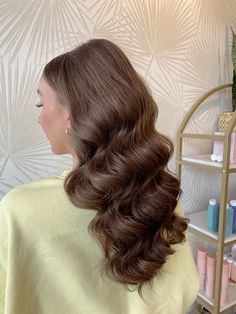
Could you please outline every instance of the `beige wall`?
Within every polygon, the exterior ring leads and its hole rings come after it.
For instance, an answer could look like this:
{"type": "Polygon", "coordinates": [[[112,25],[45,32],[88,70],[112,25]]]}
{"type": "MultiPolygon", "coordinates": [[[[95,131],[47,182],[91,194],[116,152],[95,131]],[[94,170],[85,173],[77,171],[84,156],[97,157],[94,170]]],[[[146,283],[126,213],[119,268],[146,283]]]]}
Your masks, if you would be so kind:
{"type": "MultiPolygon", "coordinates": [[[[231,25],[235,30],[234,17],[236,10],[236,1],[222,0],[85,0],[76,1],[67,0],[0,0],[0,198],[12,187],[21,183],[60,172],[70,166],[70,158],[64,157],[52,156],[49,145],[37,123],[38,110],[34,106],[37,101],[36,91],[41,72],[45,63],[55,56],[90,38],[101,37],[112,40],[123,48],[138,71],[143,75],[150,86],[159,108],[158,129],[171,137],[175,141],[176,131],[182,119],[195,100],[210,88],[231,81],[232,73],[231,54],[231,25]]],[[[183,180],[183,201],[187,212],[202,209],[205,201],[219,190],[219,178],[215,175],[209,174],[206,181],[206,173],[187,170],[183,173],[187,179],[183,180]],[[201,194],[201,200],[197,196],[201,194]]],[[[220,109],[230,108],[230,103],[224,92],[210,99],[207,106],[196,115],[191,123],[190,130],[198,132],[204,130],[212,132],[216,124],[216,116],[220,109]]],[[[195,150],[196,144],[188,143],[185,149],[190,152],[195,150]]],[[[210,149],[210,145],[204,146],[200,145],[196,146],[205,151],[210,149]]],[[[174,159],[169,165],[174,171],[174,159]]]]}

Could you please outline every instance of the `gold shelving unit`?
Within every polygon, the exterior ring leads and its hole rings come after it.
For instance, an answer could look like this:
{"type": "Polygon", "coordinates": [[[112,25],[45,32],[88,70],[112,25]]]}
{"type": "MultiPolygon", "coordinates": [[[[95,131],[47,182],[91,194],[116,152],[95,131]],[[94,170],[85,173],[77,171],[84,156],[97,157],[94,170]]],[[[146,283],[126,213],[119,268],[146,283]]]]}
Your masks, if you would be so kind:
{"type": "Polygon", "coordinates": [[[217,92],[227,88],[231,88],[233,84],[223,84],[209,91],[196,101],[182,122],[177,133],[176,160],[177,167],[176,169],[178,177],[181,179],[182,169],[183,166],[190,167],[207,171],[219,172],[221,175],[221,196],[220,205],[219,228],[218,233],[212,233],[207,230],[207,211],[200,212],[187,216],[190,220],[189,227],[188,226],[189,231],[205,241],[207,241],[216,246],[217,252],[216,274],[215,281],[215,295],[214,300],[207,297],[204,292],[200,291],[196,301],[206,308],[210,312],[214,314],[222,313],[227,310],[236,306],[236,286],[230,286],[228,302],[222,306],[220,304],[221,289],[224,248],[236,242],[236,234],[226,238],[224,237],[225,229],[226,211],[228,191],[228,182],[230,173],[236,173],[236,164],[230,164],[231,133],[236,123],[236,113],[235,111],[224,134],[225,135],[201,134],[196,134],[184,133],[185,129],[194,113],[204,102],[208,97],[217,92]],[[183,143],[184,139],[206,139],[214,141],[215,140],[224,142],[224,150],[222,163],[218,163],[210,161],[210,155],[206,156],[207,155],[184,156],[183,153],[183,143]]]}

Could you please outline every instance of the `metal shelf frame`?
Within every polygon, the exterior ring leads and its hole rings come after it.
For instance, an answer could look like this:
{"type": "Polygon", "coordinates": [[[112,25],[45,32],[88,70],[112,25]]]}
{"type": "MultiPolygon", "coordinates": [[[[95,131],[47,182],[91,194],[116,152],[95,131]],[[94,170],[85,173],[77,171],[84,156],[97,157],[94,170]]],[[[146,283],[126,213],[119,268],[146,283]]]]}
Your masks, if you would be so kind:
{"type": "MultiPolygon", "coordinates": [[[[181,124],[177,133],[176,158],[176,173],[181,181],[182,170],[182,166],[190,167],[200,169],[207,171],[221,172],[221,189],[220,212],[219,223],[218,240],[215,241],[206,236],[203,232],[194,230],[190,226],[189,231],[201,238],[217,246],[216,280],[215,281],[215,297],[213,306],[202,297],[200,292],[196,301],[209,310],[213,314],[223,313],[227,309],[236,305],[236,295],[235,298],[235,304],[231,305],[227,308],[220,306],[221,287],[222,279],[222,273],[223,259],[225,243],[225,239],[224,235],[225,231],[226,210],[228,191],[228,186],[229,174],[236,172],[236,168],[230,169],[230,158],[231,134],[236,123],[236,112],[234,112],[226,131],[225,131],[224,135],[198,134],[184,133],[184,131],[194,113],[203,103],[208,97],[217,92],[227,88],[232,88],[232,84],[223,84],[212,89],[197,100],[187,114],[181,124]],[[186,161],[182,159],[183,155],[183,140],[187,138],[216,140],[224,142],[223,159],[223,163],[222,167],[216,167],[208,165],[199,164],[195,162],[186,161]]],[[[232,241],[228,243],[235,243],[236,241],[232,241]]]]}

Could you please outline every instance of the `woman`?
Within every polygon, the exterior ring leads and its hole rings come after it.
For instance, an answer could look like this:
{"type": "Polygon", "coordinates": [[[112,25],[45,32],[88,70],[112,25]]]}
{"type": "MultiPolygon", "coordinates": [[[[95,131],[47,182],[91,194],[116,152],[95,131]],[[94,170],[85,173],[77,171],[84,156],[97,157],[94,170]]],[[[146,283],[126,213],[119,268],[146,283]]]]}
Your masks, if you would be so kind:
{"type": "Polygon", "coordinates": [[[149,91],[124,54],[115,44],[103,39],[94,39],[71,51],[55,58],[46,65],[38,90],[42,109],[39,120],[55,154],[71,154],[73,158],[73,169],[60,176],[34,182],[15,188],[7,194],[0,204],[0,309],[7,314],[80,314],[124,314],[185,313],[196,297],[199,285],[196,269],[185,235],[187,224],[178,201],[181,192],[179,180],[166,168],[174,147],[169,139],[155,130],[157,107],[149,91]]]}

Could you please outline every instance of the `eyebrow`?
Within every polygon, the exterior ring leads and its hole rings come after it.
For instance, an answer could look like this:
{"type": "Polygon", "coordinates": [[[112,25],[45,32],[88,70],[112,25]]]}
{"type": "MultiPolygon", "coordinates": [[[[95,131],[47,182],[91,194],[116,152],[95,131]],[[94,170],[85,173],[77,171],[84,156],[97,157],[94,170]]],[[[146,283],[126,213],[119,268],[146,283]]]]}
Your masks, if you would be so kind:
{"type": "Polygon", "coordinates": [[[42,94],[40,90],[38,88],[37,93],[40,94],[42,97],[42,94]]]}

